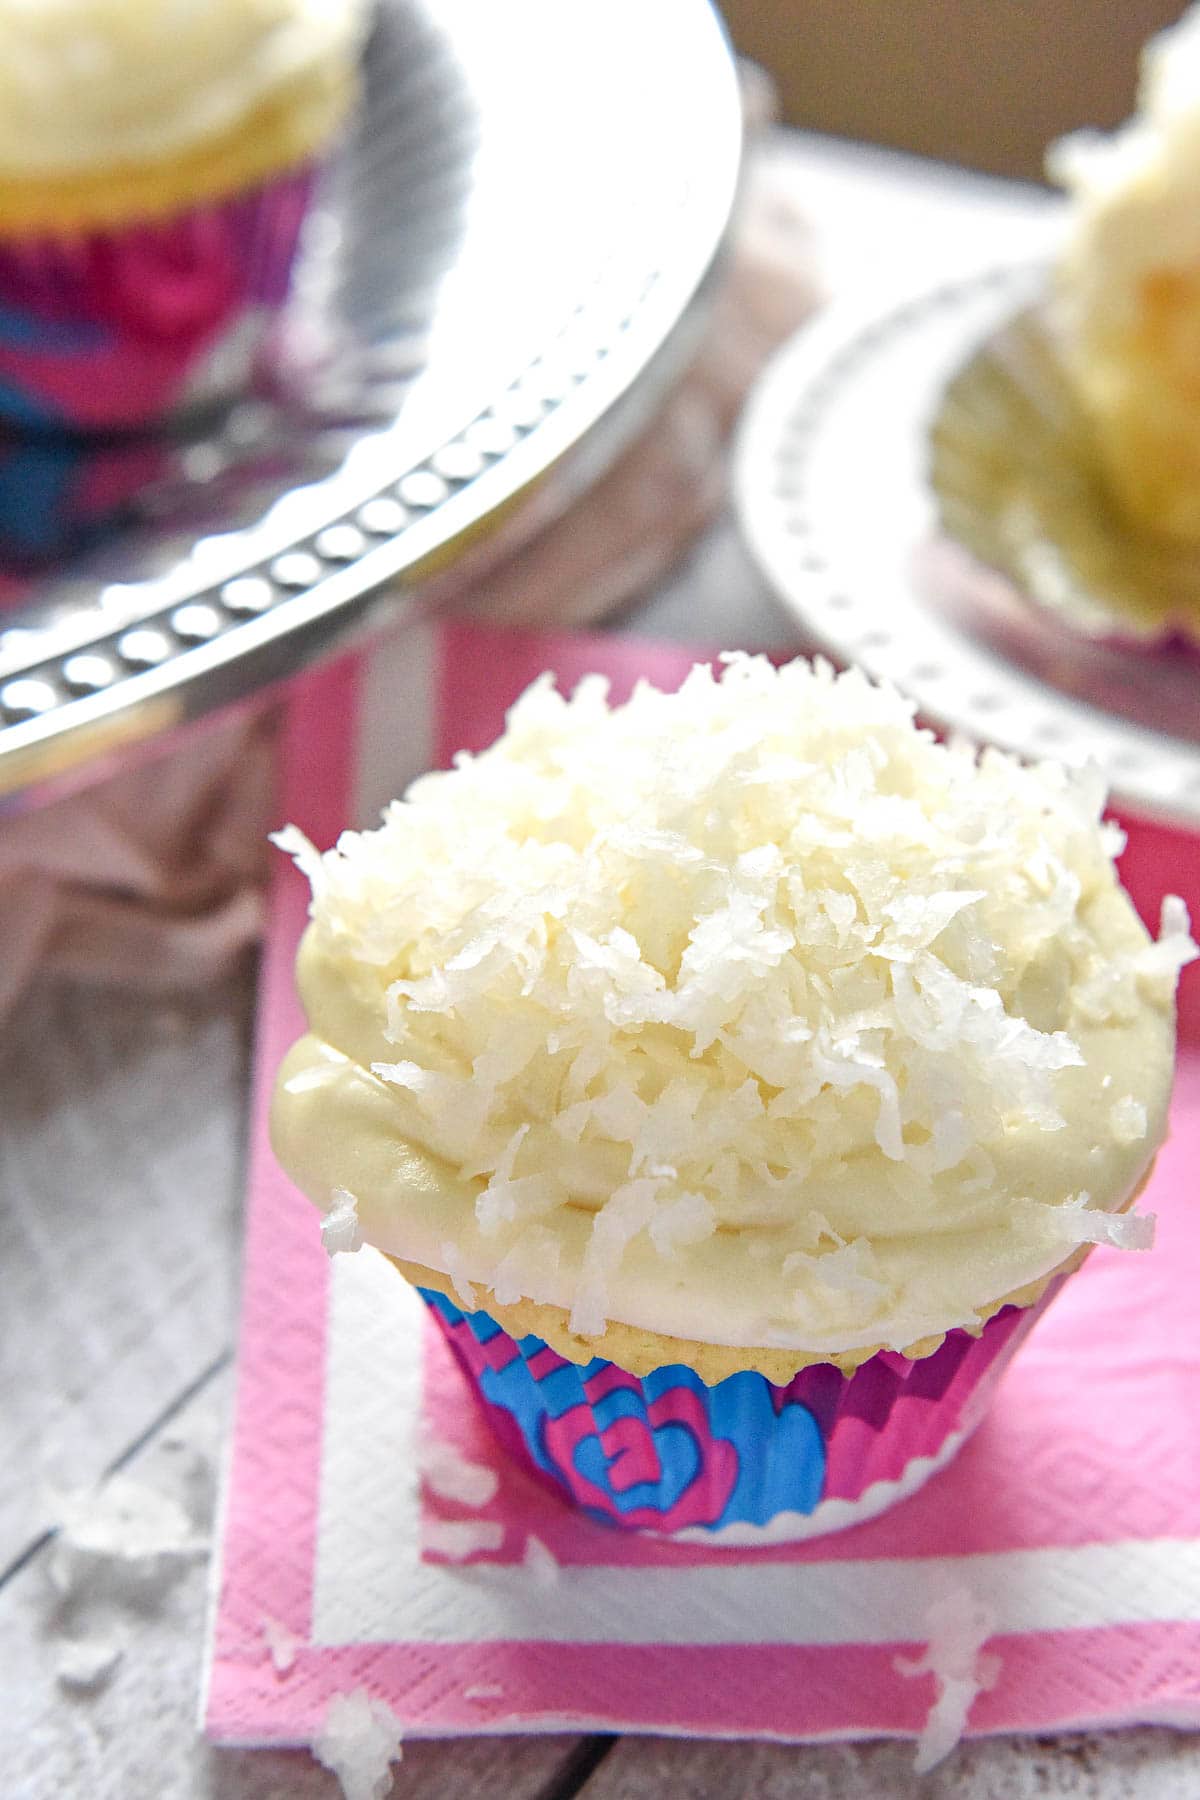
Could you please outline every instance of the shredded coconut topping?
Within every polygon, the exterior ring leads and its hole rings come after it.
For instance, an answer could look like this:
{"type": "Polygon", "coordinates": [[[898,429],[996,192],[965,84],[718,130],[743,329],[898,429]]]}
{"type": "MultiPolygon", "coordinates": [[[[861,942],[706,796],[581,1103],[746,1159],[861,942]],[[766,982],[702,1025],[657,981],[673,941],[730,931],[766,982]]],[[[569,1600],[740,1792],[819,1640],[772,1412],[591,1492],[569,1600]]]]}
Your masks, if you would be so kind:
{"type": "Polygon", "coordinates": [[[464,1258],[457,1245],[446,1240],[440,1247],[444,1267],[451,1280],[456,1299],[465,1312],[472,1313],[478,1309],[478,1300],[474,1289],[467,1276],[464,1258]]]}
{"type": "Polygon", "coordinates": [[[1147,1131],[1147,1116],[1145,1106],[1129,1094],[1116,1101],[1111,1110],[1110,1119],[1114,1137],[1118,1143],[1131,1144],[1145,1138],[1147,1131]]]}
{"type": "Polygon", "coordinates": [[[322,1219],[321,1232],[323,1246],[331,1259],[337,1254],[355,1252],[362,1248],[364,1240],[358,1218],[358,1202],[356,1196],[343,1188],[336,1188],[333,1193],[332,1204],[322,1219]]]}
{"type": "Polygon", "coordinates": [[[59,1684],[69,1692],[94,1692],[104,1685],[115,1669],[123,1654],[124,1647],[119,1637],[112,1633],[99,1636],[65,1640],[60,1646],[56,1659],[56,1677],[59,1684]]]}
{"type": "MultiPolygon", "coordinates": [[[[995,1152],[1015,1135],[1062,1132],[1067,1079],[1085,1066],[1079,1033],[1168,1001],[1179,968],[1194,955],[1181,902],[1165,907],[1161,940],[1114,955],[1089,913],[1116,887],[1098,775],[938,743],[893,689],[801,660],[782,668],[739,654],[693,670],[676,696],[640,684],[628,704],[609,710],[604,681],[590,677],[566,700],[543,677],[520,698],[495,746],[417,781],[374,833],[347,833],[322,857],[294,832],[280,837],[313,882],[313,945],[377,989],[381,1035],[395,1056],[365,1060],[395,1105],[398,1132],[475,1184],[478,1231],[495,1244],[504,1300],[554,1281],[553,1221],[566,1204],[595,1214],[573,1299],[572,1329],[585,1335],[603,1331],[613,1276],[632,1242],[644,1236],[665,1266],[719,1230],[794,1228],[818,1201],[830,1222],[793,1270],[804,1294],[869,1308],[882,1290],[855,1203],[853,1169],[864,1157],[879,1167],[889,1213],[871,1234],[954,1230],[1008,1203],[995,1152]]],[[[442,1246],[459,1302],[475,1305],[466,1269],[442,1246]]],[[[1065,1207],[1061,1227],[1084,1242],[1100,1228],[1065,1207]]],[[[1137,1117],[1125,1106],[1113,1131],[1132,1131],[1137,1117]]]]}

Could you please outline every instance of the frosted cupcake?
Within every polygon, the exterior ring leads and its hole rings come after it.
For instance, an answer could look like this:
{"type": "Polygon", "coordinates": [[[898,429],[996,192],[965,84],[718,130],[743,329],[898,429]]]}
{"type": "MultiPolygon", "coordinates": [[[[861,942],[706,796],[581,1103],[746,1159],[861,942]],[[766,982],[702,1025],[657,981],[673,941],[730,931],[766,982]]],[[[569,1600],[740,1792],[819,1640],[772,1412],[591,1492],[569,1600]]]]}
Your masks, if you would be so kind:
{"type": "Polygon", "coordinates": [[[95,431],[143,426],[188,405],[230,392],[245,379],[282,304],[315,168],[353,100],[362,25],[360,0],[0,0],[0,417],[28,426],[95,431]]]}
{"type": "Polygon", "coordinates": [[[1179,902],[1153,944],[1115,879],[1116,831],[1100,822],[1102,794],[1092,777],[936,744],[895,691],[823,667],[736,656],[719,679],[700,666],[673,697],[644,687],[613,711],[595,678],[564,700],[543,680],[521,698],[492,749],[415,783],[374,833],[347,833],[326,856],[284,832],[314,891],[297,977],[310,1028],[285,1059],[274,1098],[273,1136],[279,1160],[322,1211],[357,1227],[422,1289],[504,1442],[577,1503],[616,1525],[739,1539],[830,1530],[877,1512],[948,1460],[976,1421],[1014,1345],[1093,1242],[1145,1248],[1151,1227],[1130,1209],[1164,1133],[1172,1070],[1176,972],[1194,953],[1179,902]]]}
{"type": "Polygon", "coordinates": [[[1200,540],[1200,9],[1191,9],[1178,24],[1150,41],[1143,52],[1137,116],[1112,136],[1076,133],[1051,149],[1048,173],[1068,189],[1072,202],[1067,241],[1055,278],[1053,315],[1067,369],[1092,426],[1099,460],[1116,503],[1131,525],[1158,536],[1193,542],[1200,540]]]}

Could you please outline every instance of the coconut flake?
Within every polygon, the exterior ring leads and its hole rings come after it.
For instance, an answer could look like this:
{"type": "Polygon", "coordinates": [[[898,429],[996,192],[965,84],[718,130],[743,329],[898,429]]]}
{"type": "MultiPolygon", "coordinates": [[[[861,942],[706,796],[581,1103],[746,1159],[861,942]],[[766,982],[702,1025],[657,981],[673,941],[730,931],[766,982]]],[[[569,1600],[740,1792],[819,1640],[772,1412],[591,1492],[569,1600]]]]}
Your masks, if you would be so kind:
{"type": "Polygon", "coordinates": [[[553,1130],[568,1143],[578,1143],[585,1127],[592,1120],[594,1109],[594,1101],[581,1100],[573,1103],[553,1119],[553,1130]]]}
{"type": "Polygon", "coordinates": [[[545,1227],[526,1226],[496,1267],[492,1282],[493,1297],[499,1306],[512,1305],[525,1298],[539,1301],[552,1299],[561,1262],[562,1245],[554,1233],[545,1227]]]}
{"type": "Polygon", "coordinates": [[[1147,1132],[1147,1114],[1145,1105],[1129,1094],[1116,1101],[1109,1112],[1110,1124],[1114,1139],[1120,1145],[1130,1145],[1145,1139],[1147,1132]]]}
{"type": "MultiPolygon", "coordinates": [[[[868,1242],[860,1237],[819,1254],[797,1251],[784,1258],[783,1271],[786,1278],[802,1271],[812,1276],[819,1285],[832,1293],[852,1296],[872,1307],[887,1297],[888,1287],[878,1277],[873,1253],[868,1242]]],[[[802,1310],[809,1299],[809,1289],[800,1289],[797,1298],[797,1308],[802,1310]]]]}
{"type": "Polygon", "coordinates": [[[331,1260],[337,1254],[356,1252],[362,1248],[364,1240],[357,1212],[358,1200],[348,1189],[338,1187],[333,1190],[332,1203],[322,1219],[320,1228],[322,1244],[331,1260]]]}
{"type": "Polygon", "coordinates": [[[898,1086],[894,1077],[885,1066],[881,1054],[872,1051],[862,1043],[860,1034],[854,1032],[837,1044],[819,1041],[812,1046],[812,1067],[821,1083],[843,1093],[862,1085],[875,1089],[880,1099],[874,1127],[875,1140],[886,1157],[897,1162],[904,1159],[905,1151],[898,1086]]]}
{"type": "Polygon", "coordinates": [[[422,1522],[422,1549],[452,1562],[464,1562],[476,1554],[498,1550],[504,1539],[504,1525],[498,1521],[484,1519],[474,1520],[443,1519],[427,1516],[422,1522]]]}
{"type": "Polygon", "coordinates": [[[556,1584],[560,1574],[560,1566],[557,1559],[541,1539],[530,1533],[526,1538],[522,1561],[524,1567],[536,1585],[545,1589],[556,1584]]]}
{"type": "Polygon", "coordinates": [[[961,912],[987,897],[983,889],[964,889],[922,894],[905,894],[889,901],[883,906],[883,915],[892,927],[889,936],[877,945],[877,954],[891,960],[908,961],[934,943],[961,912]]]}
{"type": "Polygon", "coordinates": [[[207,1552],[207,1540],[196,1536],[188,1513],[175,1498],[119,1473],[96,1489],[83,1488],[60,1495],[57,1500],[58,1532],[48,1563],[50,1581],[61,1595],[79,1595],[102,1588],[125,1587],[143,1590],[207,1552]]]}
{"type": "Polygon", "coordinates": [[[651,1239],[660,1254],[669,1257],[712,1236],[717,1227],[716,1215],[710,1201],[701,1193],[685,1192],[657,1209],[650,1220],[649,1229],[651,1239]]]}
{"type": "Polygon", "coordinates": [[[541,1175],[530,1175],[502,1183],[493,1179],[479,1196],[476,1205],[476,1215],[481,1231],[486,1236],[494,1236],[505,1227],[522,1221],[546,1216],[556,1210],[561,1203],[561,1196],[550,1179],[541,1175]]]}
{"type": "Polygon", "coordinates": [[[285,1623],[270,1615],[264,1614],[260,1626],[267,1651],[276,1674],[285,1676],[294,1667],[298,1651],[304,1644],[304,1639],[295,1633],[285,1623]]]}
{"type": "Polygon", "coordinates": [[[106,1683],[123,1655],[123,1645],[119,1637],[114,1633],[67,1640],[61,1643],[56,1654],[55,1671],[59,1685],[71,1692],[95,1692],[106,1683]]]}
{"type": "Polygon", "coordinates": [[[346,1800],[382,1800],[393,1788],[392,1764],[402,1759],[400,1720],[389,1705],[361,1686],[349,1693],[336,1695],[329,1702],[321,1729],[311,1746],[314,1758],[337,1776],[346,1800]]]}
{"type": "Polygon", "coordinates": [[[530,1128],[527,1120],[512,1133],[496,1162],[486,1186],[477,1198],[475,1210],[480,1230],[487,1236],[493,1236],[509,1225],[522,1220],[535,1219],[555,1210],[562,1198],[550,1180],[539,1174],[516,1177],[514,1171],[517,1156],[530,1128]]]}
{"type": "Polygon", "coordinates": [[[484,1087],[467,1078],[424,1068],[414,1061],[403,1060],[394,1063],[372,1062],[370,1071],[384,1082],[412,1094],[420,1111],[439,1125],[442,1148],[465,1159],[477,1143],[487,1118],[490,1096],[484,1087]]]}
{"type": "Polygon", "coordinates": [[[432,1491],[441,1498],[476,1508],[486,1505],[494,1498],[499,1482],[495,1471],[484,1465],[472,1462],[449,1442],[426,1435],[418,1444],[417,1465],[422,1477],[432,1491]]]}
{"type": "Polygon", "coordinates": [[[1188,908],[1180,897],[1168,894],[1162,900],[1158,941],[1139,952],[1135,964],[1139,990],[1148,1000],[1161,1005],[1168,1004],[1174,994],[1179,972],[1199,955],[1200,951],[1191,936],[1188,908]]]}
{"type": "Polygon", "coordinates": [[[596,1214],[584,1256],[569,1328],[580,1336],[601,1336],[607,1326],[608,1282],[617,1269],[628,1245],[655,1217],[656,1198],[662,1184],[660,1178],[642,1178],[626,1184],[617,1190],[596,1214]]]}
{"type": "MultiPolygon", "coordinates": [[[[1082,1048],[1056,1021],[1136,1017],[1194,955],[1181,902],[1166,902],[1159,943],[1121,958],[1092,932],[1090,900],[1115,883],[1099,773],[946,747],[914,726],[912,704],[857,672],[733,655],[719,676],[700,666],[671,697],[640,683],[628,704],[610,710],[595,683],[566,700],[542,681],[518,702],[498,743],[414,784],[374,834],[348,833],[322,858],[296,832],[281,837],[314,882],[314,940],[340,962],[381,970],[381,1025],[396,1057],[372,1067],[394,1091],[398,1128],[475,1187],[478,1229],[497,1239],[497,1291],[513,1301],[530,1291],[523,1239],[563,1207],[597,1207],[571,1314],[574,1330],[596,1336],[605,1326],[611,1283],[629,1244],[645,1229],[659,1254],[683,1257],[713,1229],[796,1225],[817,1198],[849,1240],[862,1221],[834,1198],[855,1158],[899,1194],[929,1194],[935,1176],[956,1170],[988,1230],[1009,1216],[998,1147],[1011,1129],[1062,1130],[1065,1071],[1082,1065],[1082,1048]]],[[[837,1291],[875,1306],[874,1278],[854,1253],[828,1263],[837,1291]]],[[[475,1295],[446,1247],[442,1256],[462,1305],[475,1295]]],[[[1082,1227],[1136,1238],[1143,1227],[1094,1225],[1082,1227]]],[[[1136,1117],[1125,1107],[1112,1129],[1131,1132],[1136,1117]]]]}
{"type": "Polygon", "coordinates": [[[1156,1214],[1141,1214],[1128,1210],[1113,1214],[1090,1206],[1090,1196],[1085,1190],[1057,1206],[1038,1206],[1037,1211],[1045,1227],[1053,1237],[1067,1244],[1107,1244],[1117,1249],[1145,1251],[1153,1247],[1156,1225],[1156,1214]]]}
{"type": "Polygon", "coordinates": [[[269,841],[291,858],[296,866],[309,882],[315,903],[323,890],[326,860],[298,827],[288,824],[269,836],[269,841]]]}
{"type": "Polygon", "coordinates": [[[916,1042],[929,1051],[980,1057],[1002,1109],[1017,1112],[1042,1129],[1061,1129],[1064,1123],[1054,1101],[1050,1078],[1065,1068],[1083,1066],[1084,1058],[1078,1046],[1065,1031],[1042,1032],[1021,1017],[1008,1014],[997,992],[965,982],[927,952],[916,957],[911,970],[898,966],[892,975],[900,1020],[916,1042]]]}
{"type": "Polygon", "coordinates": [[[643,1133],[649,1108],[637,1095],[627,1081],[618,1085],[592,1102],[590,1107],[591,1121],[604,1136],[614,1141],[637,1145],[643,1133]]]}
{"type": "Polygon", "coordinates": [[[478,1298],[466,1270],[465,1258],[457,1245],[448,1240],[440,1244],[439,1249],[446,1273],[449,1277],[456,1300],[465,1313],[472,1313],[479,1310],[478,1298]]]}
{"type": "Polygon", "coordinates": [[[983,1646],[995,1631],[995,1614],[963,1585],[930,1605],[924,1618],[930,1635],[925,1650],[917,1657],[898,1656],[893,1660],[897,1672],[908,1678],[932,1673],[935,1681],[935,1697],[923,1729],[917,1738],[914,1766],[916,1773],[925,1774],[950,1754],[960,1740],[976,1696],[994,1686],[1002,1669],[1002,1658],[996,1653],[983,1654],[983,1646]]]}

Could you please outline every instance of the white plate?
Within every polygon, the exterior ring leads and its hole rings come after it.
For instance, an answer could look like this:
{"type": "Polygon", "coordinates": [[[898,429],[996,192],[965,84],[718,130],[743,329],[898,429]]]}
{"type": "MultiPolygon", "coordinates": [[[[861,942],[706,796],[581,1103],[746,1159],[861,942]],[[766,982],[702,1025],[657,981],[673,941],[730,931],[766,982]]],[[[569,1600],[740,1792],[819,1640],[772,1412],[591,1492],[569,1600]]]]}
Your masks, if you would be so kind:
{"type": "Polygon", "coordinates": [[[842,663],[855,663],[909,692],[929,722],[998,744],[1024,756],[1096,761],[1118,801],[1141,814],[1200,826],[1200,681],[1193,661],[1098,646],[1040,620],[1032,609],[1013,609],[1009,592],[942,535],[929,475],[929,431],[947,383],[985,339],[1041,293],[1045,271],[1041,263],[975,271],[891,301],[831,308],[776,355],[750,400],[735,452],[735,501],[749,548],[815,647],[842,663]]]}

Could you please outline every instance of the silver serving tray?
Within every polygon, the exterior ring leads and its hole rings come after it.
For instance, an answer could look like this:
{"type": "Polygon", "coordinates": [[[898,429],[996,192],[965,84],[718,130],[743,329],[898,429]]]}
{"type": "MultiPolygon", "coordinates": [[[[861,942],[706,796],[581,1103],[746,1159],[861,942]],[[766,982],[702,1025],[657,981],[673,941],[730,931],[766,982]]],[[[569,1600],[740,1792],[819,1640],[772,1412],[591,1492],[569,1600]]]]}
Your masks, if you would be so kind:
{"type": "Polygon", "coordinates": [[[749,549],[805,632],[809,644],[909,692],[928,721],[1030,757],[1096,762],[1118,802],[1142,815],[1200,827],[1200,669],[1191,655],[1097,642],[1025,601],[1001,571],[985,566],[967,545],[949,536],[931,477],[934,433],[948,386],[987,342],[1041,297],[1047,275],[1042,264],[976,270],[908,296],[832,309],[786,345],[766,371],[748,407],[735,453],[735,502],[749,549]]]}
{"type": "Polygon", "coordinates": [[[742,125],[735,72],[721,24],[704,0],[380,0],[361,116],[307,229],[287,336],[291,354],[283,381],[156,449],[159,465],[116,529],[65,565],[11,572],[0,585],[0,808],[32,804],[171,729],[262,690],[366,628],[412,608],[414,591],[434,605],[565,505],[634,432],[692,344],[696,305],[729,223],[739,169],[742,125]]]}

